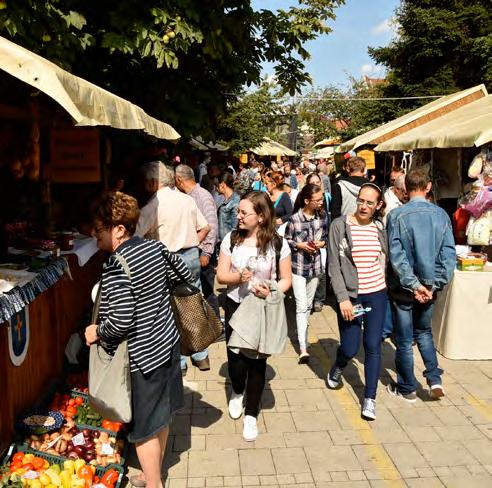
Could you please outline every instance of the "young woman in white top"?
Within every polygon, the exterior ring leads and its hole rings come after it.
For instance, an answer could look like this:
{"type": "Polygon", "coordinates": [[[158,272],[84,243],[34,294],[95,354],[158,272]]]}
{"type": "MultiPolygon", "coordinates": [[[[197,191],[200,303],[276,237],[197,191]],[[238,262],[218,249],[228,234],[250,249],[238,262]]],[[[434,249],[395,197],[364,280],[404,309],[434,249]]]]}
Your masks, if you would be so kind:
{"type": "Polygon", "coordinates": [[[357,206],[354,215],[340,216],[332,222],[329,234],[329,273],[338,305],[337,309],[340,338],[336,359],[327,377],[327,383],[330,388],[337,388],[340,383],[343,370],[351,359],[358,353],[362,336],[365,354],[364,362],[365,388],[362,416],[373,421],[376,417],[376,405],[375,401],[381,361],[381,346],[382,332],[388,302],[385,275],[385,265],[388,253],[386,233],[382,224],[377,218],[384,208],[381,189],[375,184],[367,183],[361,186],[356,202],[357,206]],[[366,310],[363,315],[357,315],[356,306],[361,307],[366,310]]]}
{"type": "MultiPolygon", "coordinates": [[[[278,282],[278,289],[285,293],[291,286],[291,262],[289,246],[285,240],[280,238],[276,233],[275,214],[271,200],[265,192],[253,191],[243,196],[238,209],[238,228],[226,235],[221,244],[217,273],[217,282],[227,285],[227,298],[225,308],[226,341],[230,340],[232,329],[229,323],[232,316],[248,293],[254,293],[257,297],[266,298],[271,290],[264,280],[274,280],[278,282]],[[279,277],[276,269],[277,253],[279,254],[278,258],[279,277]]],[[[244,393],[246,397],[243,436],[246,441],[254,441],[258,435],[256,420],[265,383],[266,358],[255,359],[245,356],[242,352],[236,353],[227,348],[228,368],[233,390],[229,404],[229,414],[235,420],[242,415],[244,393]]]]}

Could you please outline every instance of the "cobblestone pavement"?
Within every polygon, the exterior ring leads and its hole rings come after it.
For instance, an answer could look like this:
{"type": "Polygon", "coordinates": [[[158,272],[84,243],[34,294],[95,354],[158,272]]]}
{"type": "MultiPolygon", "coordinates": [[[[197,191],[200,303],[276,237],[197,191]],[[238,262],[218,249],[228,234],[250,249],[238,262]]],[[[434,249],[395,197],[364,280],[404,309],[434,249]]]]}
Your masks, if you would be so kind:
{"type": "MultiPolygon", "coordinates": [[[[172,425],[165,463],[166,488],[245,487],[374,487],[492,487],[492,361],[451,361],[439,356],[447,396],[440,401],[430,401],[426,389],[421,388],[416,405],[390,397],[384,388],[394,377],[394,347],[387,341],[383,346],[383,362],[377,400],[377,421],[368,422],[360,418],[360,404],[363,393],[363,378],[362,353],[345,369],[343,388],[333,391],[326,388],[325,378],[336,351],[338,336],[336,317],[332,308],[326,305],[322,312],[311,315],[309,334],[312,358],[309,365],[298,365],[295,339],[291,339],[284,354],[268,359],[267,383],[258,420],[259,434],[257,442],[247,443],[242,438],[242,418],[234,421],[227,414],[227,401],[230,391],[227,370],[225,342],[217,343],[210,348],[211,371],[201,372],[191,366],[185,379],[186,393],[186,408],[177,415],[172,425]]],[[[415,347],[417,379],[423,382],[423,365],[415,347]]],[[[131,455],[129,474],[134,474],[138,464],[131,455]]]]}

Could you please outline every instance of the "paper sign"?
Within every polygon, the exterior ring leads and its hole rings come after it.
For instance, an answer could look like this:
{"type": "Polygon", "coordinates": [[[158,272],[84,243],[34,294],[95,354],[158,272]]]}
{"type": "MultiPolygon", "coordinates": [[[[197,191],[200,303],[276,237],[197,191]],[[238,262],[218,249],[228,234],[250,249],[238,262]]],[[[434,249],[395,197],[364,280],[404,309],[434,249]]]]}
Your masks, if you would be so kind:
{"type": "Polygon", "coordinates": [[[112,455],[114,454],[114,450],[112,446],[108,443],[103,443],[102,446],[102,454],[105,455],[112,455]]]}
{"type": "Polygon", "coordinates": [[[28,471],[21,477],[23,478],[32,480],[37,479],[40,475],[41,474],[35,471],[31,470],[29,471],[28,471]]]}
{"type": "Polygon", "coordinates": [[[84,446],[85,444],[85,439],[83,433],[79,433],[72,438],[72,444],[75,446],[84,446]]]}
{"type": "Polygon", "coordinates": [[[49,449],[53,447],[62,437],[62,435],[59,436],[53,440],[47,445],[47,449],[49,449]]]}

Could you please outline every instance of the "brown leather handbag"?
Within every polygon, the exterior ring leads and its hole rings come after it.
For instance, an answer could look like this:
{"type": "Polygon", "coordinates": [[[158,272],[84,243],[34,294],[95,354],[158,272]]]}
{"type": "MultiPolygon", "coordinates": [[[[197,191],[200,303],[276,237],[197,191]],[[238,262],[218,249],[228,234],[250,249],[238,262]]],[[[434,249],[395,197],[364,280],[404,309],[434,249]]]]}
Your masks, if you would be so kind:
{"type": "Polygon", "coordinates": [[[181,353],[187,356],[205,349],[217,340],[223,332],[223,327],[222,323],[215,313],[198,288],[186,282],[184,277],[167,256],[163,253],[166,263],[183,282],[171,289],[171,302],[177,327],[180,334],[180,339],[181,353]]]}

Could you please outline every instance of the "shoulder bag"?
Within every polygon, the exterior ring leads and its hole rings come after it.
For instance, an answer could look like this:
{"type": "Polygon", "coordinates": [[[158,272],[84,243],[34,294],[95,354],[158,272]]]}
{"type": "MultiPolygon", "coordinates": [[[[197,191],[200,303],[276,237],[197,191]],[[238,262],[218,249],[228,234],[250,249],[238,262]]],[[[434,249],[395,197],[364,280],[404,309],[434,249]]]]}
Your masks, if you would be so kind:
{"type": "Polygon", "coordinates": [[[182,274],[174,265],[168,257],[167,252],[163,252],[163,257],[168,265],[181,280],[183,282],[171,288],[171,305],[173,310],[176,323],[180,336],[180,345],[182,354],[188,356],[194,353],[202,351],[218,339],[223,332],[223,327],[222,323],[215,313],[198,288],[186,282],[185,278],[182,274]]]}
{"type": "MultiPolygon", "coordinates": [[[[108,353],[100,344],[96,343],[90,346],[89,367],[89,405],[104,418],[111,421],[127,423],[131,421],[132,417],[131,390],[131,382],[127,340],[125,339],[118,346],[113,356],[108,353]]],[[[101,284],[100,282],[93,310],[91,323],[95,324],[98,318],[101,295],[101,284]]],[[[125,258],[119,255],[114,255],[124,269],[130,279],[130,270],[125,258]]]]}

